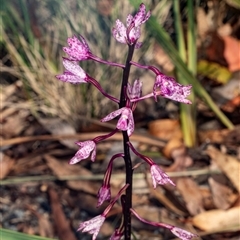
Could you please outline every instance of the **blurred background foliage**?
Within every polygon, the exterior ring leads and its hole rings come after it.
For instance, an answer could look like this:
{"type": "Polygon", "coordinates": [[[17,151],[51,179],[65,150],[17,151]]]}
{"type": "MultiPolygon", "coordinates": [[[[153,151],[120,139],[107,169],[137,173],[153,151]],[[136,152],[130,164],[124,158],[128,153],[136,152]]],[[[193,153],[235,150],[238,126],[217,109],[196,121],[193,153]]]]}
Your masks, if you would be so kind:
{"type": "MultiPolygon", "coordinates": [[[[82,123],[84,118],[98,117],[103,116],[116,107],[103,97],[91,85],[81,85],[75,86],[57,81],[54,76],[63,71],[61,57],[65,55],[61,48],[67,45],[66,41],[69,36],[80,34],[84,36],[89,44],[92,52],[99,57],[112,61],[124,63],[127,47],[117,43],[111,35],[111,30],[117,18],[124,22],[127,15],[135,10],[141,1],[135,1],[91,0],[86,2],[80,0],[60,1],[56,0],[46,1],[37,0],[33,1],[27,0],[11,0],[2,2],[1,10],[2,22],[2,35],[0,42],[2,50],[1,65],[4,78],[3,82],[8,83],[12,80],[20,79],[23,83],[28,106],[35,117],[42,116],[56,116],[66,120],[77,129],[82,123]],[[102,108],[107,104],[108,108],[102,108]]],[[[205,90],[194,77],[188,67],[187,62],[182,59],[174,45],[174,42],[178,43],[179,39],[183,40],[183,36],[176,34],[187,29],[174,30],[174,19],[172,11],[172,1],[163,0],[159,1],[148,0],[143,2],[152,10],[153,19],[149,21],[148,30],[142,28],[142,35],[140,40],[144,42],[143,47],[135,52],[134,60],[153,65],[157,63],[157,66],[168,74],[174,74],[174,65],[182,77],[178,79],[185,79],[185,83],[192,83],[195,91],[204,100],[227,127],[232,128],[233,126],[217,107],[205,90]],[[165,53],[159,54],[154,54],[160,44],[172,61],[173,67],[168,69],[163,67],[156,58],[164,58],[165,53]]],[[[118,97],[118,86],[121,80],[121,70],[85,60],[81,65],[87,73],[98,80],[103,86],[107,92],[111,92],[114,96],[118,97]]],[[[152,81],[146,73],[139,73],[138,69],[132,67],[131,81],[140,76],[143,82],[153,83],[154,78],[151,74],[152,81]]],[[[178,14],[178,20],[186,21],[187,1],[179,1],[181,10],[178,14]]],[[[196,49],[196,42],[192,41],[188,48],[196,49]]],[[[201,1],[194,1],[193,9],[201,1]]],[[[196,56],[192,62],[196,70],[196,56]]],[[[196,20],[193,13],[191,22],[196,20]]],[[[160,116],[153,113],[153,118],[160,116]]],[[[161,100],[160,106],[166,100],[161,100]]]]}
{"type": "MultiPolygon", "coordinates": [[[[123,21],[127,14],[134,10],[128,1],[99,1],[91,0],[86,2],[81,0],[61,1],[56,0],[50,1],[42,1],[12,0],[10,1],[3,1],[1,10],[3,35],[1,39],[2,57],[1,66],[4,73],[4,82],[8,83],[12,76],[23,81],[25,92],[27,96],[29,107],[35,116],[42,114],[50,116],[56,116],[69,121],[76,126],[79,122],[79,116],[89,117],[102,116],[107,113],[113,107],[109,101],[103,98],[92,86],[86,85],[82,85],[74,86],[70,84],[65,84],[60,82],[55,79],[55,75],[61,73],[63,70],[61,57],[65,55],[61,48],[67,45],[66,39],[71,36],[81,34],[87,41],[90,46],[91,51],[96,55],[102,58],[117,62],[124,62],[127,48],[122,45],[117,43],[111,36],[111,30],[117,18],[123,21]],[[108,103],[108,108],[101,108],[108,103]]],[[[98,80],[103,86],[107,92],[111,92],[118,97],[119,92],[117,87],[120,83],[121,77],[121,70],[92,62],[91,60],[80,63],[87,73],[98,80]]],[[[135,59],[143,58],[147,50],[147,46],[136,52],[135,59]]]]}

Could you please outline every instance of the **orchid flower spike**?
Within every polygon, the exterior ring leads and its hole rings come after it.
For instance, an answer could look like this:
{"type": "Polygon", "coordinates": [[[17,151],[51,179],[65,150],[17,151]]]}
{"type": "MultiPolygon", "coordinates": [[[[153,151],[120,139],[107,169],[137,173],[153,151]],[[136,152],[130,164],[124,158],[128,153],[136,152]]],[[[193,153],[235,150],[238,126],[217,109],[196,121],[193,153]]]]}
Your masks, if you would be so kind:
{"type": "Polygon", "coordinates": [[[66,70],[63,74],[59,75],[56,76],[56,78],[64,82],[68,82],[74,84],[83,83],[87,83],[87,76],[84,70],[79,66],[77,62],[68,60],[64,58],[63,60],[63,64],[66,70]]]}
{"type": "Polygon", "coordinates": [[[159,95],[160,95],[166,98],[187,104],[191,104],[191,101],[185,98],[191,93],[191,91],[192,85],[187,85],[185,86],[180,84],[176,82],[174,78],[166,76],[167,75],[157,75],[155,83],[153,88],[153,92],[156,100],[156,96],[159,95]],[[161,87],[160,88],[160,90],[158,93],[157,88],[161,87]]]}
{"type": "Polygon", "coordinates": [[[88,158],[91,152],[92,152],[91,157],[91,161],[94,162],[96,157],[96,143],[94,141],[90,140],[89,141],[79,142],[76,143],[77,145],[81,147],[77,152],[73,158],[69,161],[69,164],[75,164],[79,162],[84,159],[88,158]]]}
{"type": "Polygon", "coordinates": [[[63,51],[67,53],[69,55],[69,59],[75,61],[80,61],[89,59],[91,55],[91,52],[89,47],[85,39],[80,35],[78,39],[76,36],[74,36],[67,39],[69,47],[63,47],[63,51]]]}
{"type": "Polygon", "coordinates": [[[117,110],[111,113],[102,119],[101,122],[105,122],[109,121],[118,116],[121,114],[121,116],[118,121],[117,125],[117,129],[124,131],[127,131],[128,137],[129,135],[130,137],[134,130],[134,123],[133,114],[131,109],[127,107],[123,107],[123,108],[117,110]]]}
{"type": "Polygon", "coordinates": [[[146,22],[149,18],[151,14],[149,10],[146,14],[146,8],[143,2],[140,6],[138,11],[134,17],[133,16],[129,14],[127,18],[126,23],[127,27],[125,27],[123,23],[118,19],[117,21],[116,19],[116,26],[112,29],[113,36],[118,42],[130,45],[136,44],[134,48],[140,48],[142,44],[142,43],[136,41],[140,38],[141,32],[140,28],[142,24],[146,22]]]}

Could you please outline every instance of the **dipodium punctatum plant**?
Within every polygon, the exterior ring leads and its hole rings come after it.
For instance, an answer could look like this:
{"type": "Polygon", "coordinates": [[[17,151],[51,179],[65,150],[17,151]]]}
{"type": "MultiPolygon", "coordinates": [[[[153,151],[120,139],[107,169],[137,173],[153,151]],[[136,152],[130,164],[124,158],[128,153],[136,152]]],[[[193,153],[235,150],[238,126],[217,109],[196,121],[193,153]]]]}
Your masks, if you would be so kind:
{"type": "Polygon", "coordinates": [[[98,199],[97,207],[106,201],[110,202],[108,206],[103,213],[87,221],[80,223],[78,231],[87,232],[93,235],[92,240],[96,239],[100,229],[107,216],[107,215],[118,199],[121,199],[122,207],[122,221],[120,225],[114,232],[109,240],[119,240],[124,236],[125,240],[131,240],[131,217],[132,215],[144,223],[157,227],[162,227],[168,229],[180,239],[185,240],[194,238],[196,235],[174,226],[167,224],[147,221],[140,217],[132,207],[132,186],[133,170],[130,152],[131,151],[139,157],[149,165],[151,175],[154,188],[158,185],[170,184],[175,185],[164,171],[150,158],[141,154],[135,149],[131,143],[130,138],[134,130],[134,117],[133,113],[139,101],[153,97],[156,102],[158,96],[163,97],[187,104],[192,104],[186,97],[190,94],[191,89],[191,85],[184,86],[178,83],[172,78],[165,75],[158,69],[154,66],[142,65],[139,63],[132,61],[134,50],[139,48],[143,45],[138,40],[141,34],[141,25],[147,21],[151,15],[150,11],[146,12],[146,7],[142,2],[135,16],[129,15],[126,20],[126,27],[120,20],[116,20],[116,24],[112,31],[113,37],[119,42],[128,46],[128,53],[125,64],[121,64],[108,61],[102,59],[92,53],[85,39],[81,36],[75,36],[68,38],[68,47],[64,47],[63,50],[69,56],[63,58],[63,63],[65,70],[63,74],[55,76],[56,78],[64,82],[75,84],[79,84],[84,83],[91,84],[99,90],[103,96],[116,103],[119,108],[110,113],[100,121],[104,122],[109,121],[119,116],[115,130],[105,135],[98,136],[90,140],[76,143],[80,148],[69,162],[69,164],[75,164],[89,157],[93,163],[96,157],[96,153],[97,143],[110,137],[121,130],[123,137],[123,152],[115,154],[110,160],[104,177],[102,186],[97,193],[98,199]],[[91,60],[114,67],[122,68],[123,73],[120,94],[120,100],[104,91],[98,81],[89,75],[78,65],[80,61],[91,60]],[[125,162],[126,180],[125,185],[111,201],[111,189],[110,184],[113,162],[116,158],[123,158],[125,162]],[[143,69],[147,69],[155,74],[155,82],[153,85],[152,92],[142,97],[142,82],[138,79],[134,80],[132,86],[129,82],[129,75],[131,66],[143,69]]]}

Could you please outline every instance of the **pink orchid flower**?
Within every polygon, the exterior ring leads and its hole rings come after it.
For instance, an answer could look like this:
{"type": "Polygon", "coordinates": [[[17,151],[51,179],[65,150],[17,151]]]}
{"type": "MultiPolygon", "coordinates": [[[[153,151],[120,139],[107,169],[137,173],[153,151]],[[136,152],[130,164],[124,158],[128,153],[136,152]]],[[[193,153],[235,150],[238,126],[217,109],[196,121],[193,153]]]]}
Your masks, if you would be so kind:
{"type": "Polygon", "coordinates": [[[150,168],[150,171],[153,183],[154,188],[156,188],[157,184],[163,185],[169,183],[173,185],[174,187],[175,185],[171,180],[167,174],[158,166],[156,164],[152,164],[150,168]]]}
{"type": "Polygon", "coordinates": [[[136,41],[140,38],[141,31],[140,28],[142,24],[146,22],[149,18],[151,14],[149,10],[146,14],[146,8],[143,2],[140,6],[138,11],[134,17],[133,16],[129,14],[127,18],[126,23],[127,27],[125,27],[123,23],[118,19],[117,21],[116,19],[116,26],[112,29],[113,36],[118,42],[130,45],[136,44],[134,48],[140,48],[142,44],[142,43],[136,41]]]}
{"type": "Polygon", "coordinates": [[[103,214],[101,214],[87,221],[80,223],[79,227],[77,231],[87,232],[91,234],[93,234],[92,239],[93,240],[95,240],[100,230],[100,229],[106,218],[103,214]]]}
{"type": "Polygon", "coordinates": [[[90,58],[91,54],[91,52],[87,43],[83,37],[81,36],[78,38],[75,36],[68,38],[68,43],[69,47],[63,47],[63,51],[67,53],[69,55],[69,59],[72,60],[77,61],[86,60],[90,58]]]}
{"type": "Polygon", "coordinates": [[[91,152],[92,152],[91,157],[91,161],[94,162],[96,157],[96,143],[94,141],[88,140],[90,141],[78,142],[76,144],[81,147],[77,152],[73,158],[69,161],[69,164],[75,164],[79,162],[84,159],[88,158],[91,152]]]}
{"type": "Polygon", "coordinates": [[[104,201],[110,201],[111,199],[111,194],[110,185],[102,185],[102,186],[99,190],[97,195],[98,199],[97,207],[101,206],[102,205],[104,201]]]}
{"type": "Polygon", "coordinates": [[[130,137],[134,130],[134,123],[133,114],[131,109],[127,107],[123,107],[123,108],[117,110],[111,113],[105,117],[100,121],[104,122],[109,121],[118,116],[121,114],[121,116],[118,121],[117,125],[117,129],[124,131],[127,131],[128,137],[129,135],[130,137]]]}
{"type": "Polygon", "coordinates": [[[133,84],[133,86],[132,86],[128,83],[127,91],[128,95],[129,98],[132,99],[137,99],[141,97],[142,91],[142,82],[138,79],[136,79],[133,84]]]}
{"type": "Polygon", "coordinates": [[[156,78],[155,85],[154,83],[153,92],[156,100],[156,96],[159,95],[163,96],[163,97],[167,98],[180,102],[187,104],[191,104],[191,101],[185,98],[192,92],[190,91],[192,87],[191,85],[187,85],[185,86],[180,84],[176,82],[174,78],[166,76],[167,75],[158,75],[156,78]],[[157,93],[157,88],[160,88],[160,91],[158,92],[157,93]]]}
{"type": "Polygon", "coordinates": [[[77,62],[69,60],[64,58],[63,60],[63,64],[66,70],[63,74],[59,75],[56,76],[56,78],[62,81],[67,82],[74,84],[83,83],[87,83],[87,76],[84,70],[79,66],[77,62]]]}

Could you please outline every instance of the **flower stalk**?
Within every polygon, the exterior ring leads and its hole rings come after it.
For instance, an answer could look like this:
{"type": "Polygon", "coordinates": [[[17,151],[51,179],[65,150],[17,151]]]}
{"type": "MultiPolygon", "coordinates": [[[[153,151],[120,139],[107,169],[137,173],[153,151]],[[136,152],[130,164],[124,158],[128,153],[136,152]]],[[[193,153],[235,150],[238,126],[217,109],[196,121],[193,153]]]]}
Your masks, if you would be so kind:
{"type": "MultiPolygon", "coordinates": [[[[126,26],[118,19],[112,32],[115,39],[119,42],[128,46],[128,53],[125,64],[111,62],[102,59],[92,53],[86,41],[82,36],[76,37],[68,38],[68,46],[62,49],[68,54],[68,58],[64,57],[63,62],[65,69],[64,73],[56,76],[58,80],[74,84],[92,84],[102,95],[118,105],[118,109],[110,113],[101,120],[103,122],[109,121],[117,117],[119,117],[116,127],[112,132],[104,135],[98,136],[91,140],[76,143],[80,148],[68,164],[75,164],[90,157],[91,162],[95,162],[97,151],[97,144],[102,141],[109,138],[119,131],[122,131],[123,141],[123,152],[117,153],[113,155],[109,162],[103,181],[102,185],[97,194],[98,199],[97,208],[105,201],[110,201],[110,203],[103,213],[87,221],[80,223],[78,231],[87,232],[93,235],[92,240],[96,239],[102,225],[113,206],[119,198],[121,198],[122,210],[122,222],[109,239],[120,240],[123,235],[125,240],[131,240],[131,220],[132,214],[137,216],[132,207],[133,169],[130,150],[136,155],[146,162],[149,166],[154,188],[158,185],[170,184],[176,186],[166,173],[150,158],[139,153],[133,146],[130,139],[135,127],[134,118],[134,111],[137,107],[137,103],[147,98],[154,97],[156,102],[158,96],[166,98],[186,104],[192,104],[187,98],[191,90],[191,85],[182,85],[176,82],[174,78],[165,76],[160,70],[153,66],[146,66],[132,61],[134,51],[142,46],[142,43],[138,42],[141,34],[141,25],[147,21],[151,15],[150,11],[146,12],[145,4],[141,4],[138,11],[135,16],[129,15],[126,20],[126,26]],[[105,91],[97,80],[87,74],[79,65],[80,61],[91,60],[114,67],[123,68],[123,73],[119,100],[105,91]],[[113,161],[118,157],[123,157],[125,164],[125,185],[111,201],[111,186],[110,181],[113,168],[113,161]],[[155,74],[155,82],[150,93],[142,97],[142,90],[143,84],[139,79],[135,79],[131,85],[130,83],[129,76],[132,65],[141,69],[147,69],[155,74]]],[[[168,228],[175,231],[177,236],[181,236],[184,230],[179,230],[172,226],[160,223],[157,226],[168,228]]],[[[190,233],[186,232],[187,236],[191,236],[190,233]]]]}

